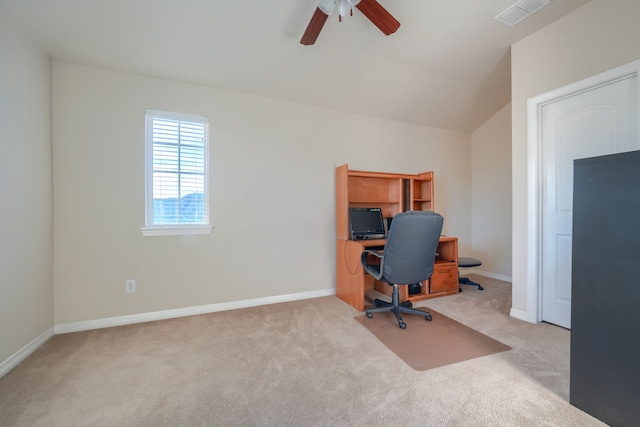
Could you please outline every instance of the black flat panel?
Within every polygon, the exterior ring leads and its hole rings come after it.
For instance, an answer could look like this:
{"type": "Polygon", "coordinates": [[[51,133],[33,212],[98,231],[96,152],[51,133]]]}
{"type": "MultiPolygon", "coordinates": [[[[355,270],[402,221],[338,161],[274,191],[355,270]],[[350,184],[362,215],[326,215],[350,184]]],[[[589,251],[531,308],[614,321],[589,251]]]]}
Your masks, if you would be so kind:
{"type": "Polygon", "coordinates": [[[574,164],[574,191],[572,253],[572,292],[570,378],[570,403],[612,426],[640,426],[640,151],[626,153],[576,160],[574,164]]]}

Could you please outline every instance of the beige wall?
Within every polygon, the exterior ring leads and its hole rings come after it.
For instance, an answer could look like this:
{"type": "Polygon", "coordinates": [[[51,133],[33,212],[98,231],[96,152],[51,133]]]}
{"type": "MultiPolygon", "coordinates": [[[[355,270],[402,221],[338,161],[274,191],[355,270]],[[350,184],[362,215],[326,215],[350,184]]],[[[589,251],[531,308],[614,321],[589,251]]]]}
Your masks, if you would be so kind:
{"type": "Polygon", "coordinates": [[[511,104],[508,104],[472,133],[471,154],[471,237],[472,251],[468,253],[461,252],[459,256],[470,256],[480,259],[483,263],[478,272],[498,279],[510,281],[512,272],[511,263],[511,213],[512,205],[511,182],[511,104]]]}
{"type": "Polygon", "coordinates": [[[445,215],[445,234],[460,236],[461,247],[470,247],[470,134],[433,129],[161,80],[53,62],[54,233],[55,324],[258,298],[334,289],[335,254],[334,167],[347,162],[353,169],[414,173],[435,170],[436,210],[445,215]],[[144,108],[184,112],[209,116],[211,135],[211,216],[213,228],[211,235],[143,237],[139,230],[144,221],[144,108]],[[138,290],[134,295],[124,293],[125,279],[136,279],[138,290]]]}
{"type": "Polygon", "coordinates": [[[527,297],[528,284],[527,270],[538,266],[529,265],[532,255],[527,235],[528,215],[531,205],[527,197],[527,136],[526,107],[527,99],[616,67],[640,58],[640,0],[593,0],[569,15],[512,46],[512,128],[513,210],[513,254],[512,258],[513,272],[513,309],[523,317],[527,317],[528,304],[527,297]]]}
{"type": "Polygon", "coordinates": [[[18,33],[0,15],[0,183],[0,298],[0,362],[8,359],[40,336],[51,334],[53,325],[52,184],[51,142],[50,62],[48,57],[18,33]]]}

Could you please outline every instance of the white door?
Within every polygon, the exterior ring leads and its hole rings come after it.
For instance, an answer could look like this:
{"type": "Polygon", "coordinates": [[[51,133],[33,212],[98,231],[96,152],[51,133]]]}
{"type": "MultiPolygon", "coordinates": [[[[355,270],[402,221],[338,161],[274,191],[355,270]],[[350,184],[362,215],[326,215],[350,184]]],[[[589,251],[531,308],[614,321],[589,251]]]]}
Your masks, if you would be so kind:
{"type": "Polygon", "coordinates": [[[541,180],[542,200],[541,285],[541,316],[543,321],[570,328],[571,312],[571,255],[572,237],[573,165],[574,159],[640,149],[638,138],[638,80],[635,74],[550,102],[542,107],[541,120],[542,175],[541,180]]]}

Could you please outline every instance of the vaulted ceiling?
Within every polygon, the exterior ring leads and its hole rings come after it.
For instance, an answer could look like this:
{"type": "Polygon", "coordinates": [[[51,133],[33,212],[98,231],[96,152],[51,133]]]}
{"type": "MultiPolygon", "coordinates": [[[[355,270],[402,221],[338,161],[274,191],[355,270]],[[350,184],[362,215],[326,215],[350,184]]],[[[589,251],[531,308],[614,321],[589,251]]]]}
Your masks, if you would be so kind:
{"type": "Polygon", "coordinates": [[[510,45],[580,7],[590,0],[555,0],[549,5],[512,27],[496,21],[494,17],[513,4],[514,0],[377,0],[402,24],[396,33],[386,37],[358,10],[338,23],[337,11],[328,20],[313,46],[300,45],[300,39],[317,5],[315,0],[0,0],[0,13],[39,45],[55,60],[144,75],[423,125],[471,132],[509,102],[511,97],[510,45]]]}

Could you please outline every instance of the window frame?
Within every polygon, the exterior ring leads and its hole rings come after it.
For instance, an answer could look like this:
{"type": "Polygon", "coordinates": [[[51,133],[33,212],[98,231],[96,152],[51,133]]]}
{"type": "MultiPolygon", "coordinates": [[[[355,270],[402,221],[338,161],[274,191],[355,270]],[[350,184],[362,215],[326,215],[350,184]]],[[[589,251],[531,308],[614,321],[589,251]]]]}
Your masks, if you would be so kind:
{"type": "MultiPolygon", "coordinates": [[[[151,109],[145,109],[145,226],[140,228],[142,236],[188,235],[193,234],[209,234],[212,229],[210,222],[209,179],[209,124],[208,117],[197,115],[151,109]],[[201,123],[204,127],[204,152],[203,156],[204,182],[203,195],[206,221],[199,223],[181,223],[155,224],[153,220],[154,188],[154,163],[153,152],[154,148],[153,131],[153,125],[154,119],[161,119],[183,121],[193,123],[201,123]]],[[[177,172],[179,178],[182,172],[177,172]]]]}

